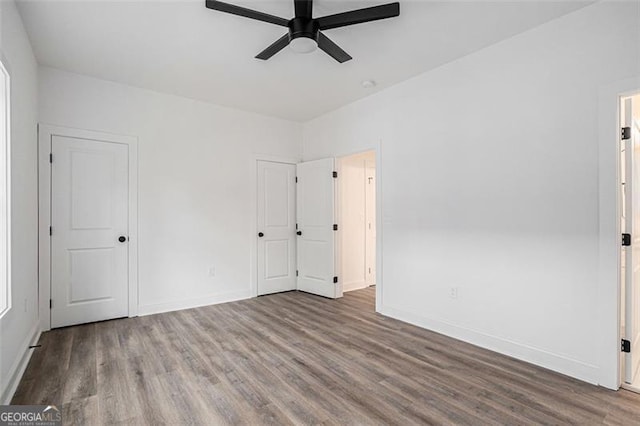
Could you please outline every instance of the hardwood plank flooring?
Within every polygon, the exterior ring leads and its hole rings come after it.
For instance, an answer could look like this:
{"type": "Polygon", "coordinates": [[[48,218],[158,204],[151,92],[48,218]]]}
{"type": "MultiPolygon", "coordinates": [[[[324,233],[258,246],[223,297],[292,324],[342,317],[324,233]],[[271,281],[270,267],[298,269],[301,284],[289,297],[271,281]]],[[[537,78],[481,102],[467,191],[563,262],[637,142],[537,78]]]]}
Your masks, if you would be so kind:
{"type": "Polygon", "coordinates": [[[53,404],[62,408],[65,424],[198,425],[236,424],[319,425],[410,425],[414,424],[509,425],[549,424],[610,425],[640,425],[640,394],[610,391],[374,313],[374,288],[348,293],[341,300],[331,300],[296,292],[291,292],[213,306],[130,319],[122,319],[53,330],[43,334],[11,403],[16,404],[53,404]]]}

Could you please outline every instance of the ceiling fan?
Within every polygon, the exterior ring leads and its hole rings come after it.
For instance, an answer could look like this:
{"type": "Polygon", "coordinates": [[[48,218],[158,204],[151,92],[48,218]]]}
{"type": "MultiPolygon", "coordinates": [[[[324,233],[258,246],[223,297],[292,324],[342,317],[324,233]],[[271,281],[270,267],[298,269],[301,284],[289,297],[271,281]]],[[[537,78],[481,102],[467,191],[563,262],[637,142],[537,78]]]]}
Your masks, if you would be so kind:
{"type": "Polygon", "coordinates": [[[212,9],[261,21],[289,28],[288,32],[256,56],[257,59],[267,60],[290,44],[293,51],[300,53],[308,53],[318,47],[337,61],[343,63],[353,58],[320,31],[399,16],[400,10],[398,2],[340,13],[317,18],[312,17],[313,0],[294,0],[295,12],[295,17],[289,20],[261,12],[215,0],[206,0],[206,7],[212,9]]]}

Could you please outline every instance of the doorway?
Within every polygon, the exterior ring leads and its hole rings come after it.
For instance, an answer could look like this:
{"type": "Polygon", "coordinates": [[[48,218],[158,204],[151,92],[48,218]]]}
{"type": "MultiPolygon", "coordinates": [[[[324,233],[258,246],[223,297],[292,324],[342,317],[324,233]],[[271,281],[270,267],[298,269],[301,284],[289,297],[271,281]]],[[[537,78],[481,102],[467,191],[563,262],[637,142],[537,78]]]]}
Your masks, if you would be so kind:
{"type": "Polygon", "coordinates": [[[257,296],[292,290],[297,290],[329,298],[342,297],[335,266],[335,246],[337,226],[335,219],[335,195],[336,179],[335,162],[332,157],[294,164],[258,160],[257,171],[257,296]]]}
{"type": "Polygon", "coordinates": [[[368,151],[338,158],[338,210],[337,214],[340,227],[338,238],[338,262],[342,284],[342,291],[347,292],[365,289],[376,285],[376,158],[375,151],[368,151]]]}
{"type": "Polygon", "coordinates": [[[137,315],[138,302],[137,271],[137,138],[76,129],[39,125],[39,169],[40,255],[39,259],[41,320],[43,330],[72,325],[137,315]]]}
{"type": "Polygon", "coordinates": [[[324,158],[295,164],[266,160],[257,160],[257,220],[256,224],[257,296],[293,290],[301,291],[333,299],[342,297],[344,292],[370,288],[370,293],[375,293],[377,256],[376,247],[377,234],[376,227],[376,151],[368,151],[339,158],[324,158]]]}
{"type": "Polygon", "coordinates": [[[640,93],[634,95],[621,98],[620,107],[620,194],[619,198],[620,226],[622,234],[622,245],[620,259],[621,301],[620,308],[621,316],[620,320],[622,341],[621,372],[623,386],[640,393],[640,93]]]}

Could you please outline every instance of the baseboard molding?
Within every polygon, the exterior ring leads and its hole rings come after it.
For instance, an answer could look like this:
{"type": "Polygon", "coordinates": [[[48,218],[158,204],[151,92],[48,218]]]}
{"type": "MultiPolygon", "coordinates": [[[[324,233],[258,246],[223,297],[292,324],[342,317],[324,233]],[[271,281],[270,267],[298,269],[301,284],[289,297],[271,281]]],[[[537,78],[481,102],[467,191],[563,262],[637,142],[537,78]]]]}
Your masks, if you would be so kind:
{"type": "Polygon", "coordinates": [[[356,290],[362,289],[368,287],[368,285],[366,281],[355,281],[351,282],[345,282],[343,285],[343,292],[355,291],[356,290]]]}
{"type": "Polygon", "coordinates": [[[39,339],[41,334],[39,321],[36,321],[32,329],[28,334],[26,339],[22,342],[21,346],[23,350],[22,354],[17,358],[10,370],[10,378],[6,386],[2,391],[0,402],[1,405],[9,405],[14,394],[25,371],[33,352],[33,350],[28,347],[36,344],[39,339]]]}
{"type": "Polygon", "coordinates": [[[599,370],[597,366],[556,354],[547,351],[480,332],[416,314],[385,305],[379,312],[384,315],[472,344],[479,347],[503,354],[595,385],[598,385],[599,370]]]}
{"type": "Polygon", "coordinates": [[[632,384],[630,384],[623,382],[620,387],[624,389],[628,390],[635,393],[640,393],[640,387],[632,384]]]}
{"type": "Polygon", "coordinates": [[[138,316],[142,316],[193,308],[229,302],[251,298],[252,297],[250,289],[241,291],[225,293],[207,296],[206,297],[167,302],[155,304],[143,305],[139,306],[138,316]]]}

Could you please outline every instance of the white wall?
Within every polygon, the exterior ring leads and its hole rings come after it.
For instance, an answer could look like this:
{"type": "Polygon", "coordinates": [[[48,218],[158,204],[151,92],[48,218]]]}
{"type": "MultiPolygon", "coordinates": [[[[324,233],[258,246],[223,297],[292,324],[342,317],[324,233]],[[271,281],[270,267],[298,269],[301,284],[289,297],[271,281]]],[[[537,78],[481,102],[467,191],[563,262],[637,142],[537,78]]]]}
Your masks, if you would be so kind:
{"type": "Polygon", "coordinates": [[[40,68],[40,121],[49,124],[137,136],[139,140],[139,293],[141,314],[189,307],[250,297],[255,289],[255,256],[253,246],[255,239],[255,158],[260,154],[298,159],[300,155],[301,126],[291,122],[238,111],[184,98],[149,91],[47,68],[40,68]],[[215,277],[208,276],[210,267],[215,267],[215,277]]]}
{"type": "Polygon", "coordinates": [[[37,172],[36,163],[37,141],[37,66],[31,47],[14,2],[2,0],[0,4],[0,53],[11,76],[11,237],[11,291],[12,307],[0,320],[0,403],[7,403],[22,369],[26,364],[27,356],[30,352],[27,348],[37,336],[38,327],[37,290],[37,172]]]}
{"type": "Polygon", "coordinates": [[[366,168],[367,164],[375,161],[375,152],[369,152],[338,158],[339,166],[339,215],[340,261],[340,278],[343,284],[343,291],[350,291],[364,288],[368,286],[366,270],[367,250],[371,250],[371,247],[367,247],[366,228],[366,187],[367,183],[366,168]]]}
{"type": "Polygon", "coordinates": [[[615,365],[599,367],[598,312],[598,90],[603,85],[640,74],[640,3],[607,2],[596,4],[499,43],[305,124],[303,158],[307,160],[358,151],[381,145],[378,183],[381,187],[382,257],[382,296],[379,307],[383,313],[589,381],[614,386],[615,365]],[[458,288],[458,298],[449,297],[452,286],[458,288]]]}

